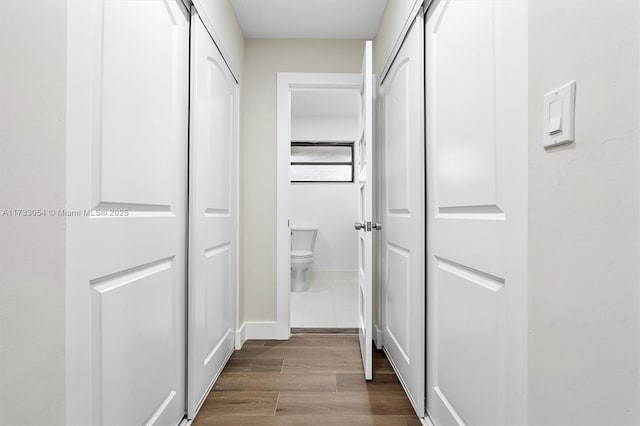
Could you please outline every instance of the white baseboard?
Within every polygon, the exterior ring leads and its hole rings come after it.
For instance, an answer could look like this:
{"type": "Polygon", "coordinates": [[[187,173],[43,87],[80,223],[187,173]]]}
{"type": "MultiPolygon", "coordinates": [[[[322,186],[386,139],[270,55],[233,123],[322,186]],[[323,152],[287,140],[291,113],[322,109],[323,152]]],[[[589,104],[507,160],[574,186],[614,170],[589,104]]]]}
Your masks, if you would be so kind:
{"type": "Polygon", "coordinates": [[[354,281],[358,279],[358,270],[310,270],[306,273],[309,280],[320,280],[343,281],[354,281]]]}
{"type": "Polygon", "coordinates": [[[253,339],[257,339],[274,340],[278,339],[278,335],[277,322],[273,321],[268,322],[246,322],[244,323],[246,334],[246,340],[253,339]]]}
{"type": "Polygon", "coordinates": [[[235,341],[235,349],[237,350],[241,349],[244,343],[247,339],[246,330],[246,322],[243,322],[241,326],[236,330],[235,341]]]}
{"type": "Polygon", "coordinates": [[[383,348],[383,335],[382,331],[378,326],[377,324],[374,324],[374,342],[376,346],[377,349],[380,350],[383,348]]]}

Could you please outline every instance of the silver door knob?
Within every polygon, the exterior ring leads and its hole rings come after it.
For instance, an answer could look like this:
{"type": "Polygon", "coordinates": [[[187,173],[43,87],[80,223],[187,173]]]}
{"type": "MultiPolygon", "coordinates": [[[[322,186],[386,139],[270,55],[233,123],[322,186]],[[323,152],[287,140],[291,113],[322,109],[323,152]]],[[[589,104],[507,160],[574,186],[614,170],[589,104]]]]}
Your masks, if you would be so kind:
{"type": "Polygon", "coordinates": [[[382,224],[378,223],[373,223],[372,225],[373,229],[380,230],[382,230],[382,224]]]}
{"type": "Polygon", "coordinates": [[[355,222],[354,225],[355,230],[359,230],[358,231],[362,229],[366,229],[366,226],[364,222],[355,222]]]}

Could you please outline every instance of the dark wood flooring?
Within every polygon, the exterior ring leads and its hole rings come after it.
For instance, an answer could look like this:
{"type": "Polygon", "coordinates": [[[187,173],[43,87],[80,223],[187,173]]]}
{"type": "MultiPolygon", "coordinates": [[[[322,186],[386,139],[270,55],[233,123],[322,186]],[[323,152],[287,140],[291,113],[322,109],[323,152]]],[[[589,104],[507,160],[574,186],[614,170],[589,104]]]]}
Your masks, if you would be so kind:
{"type": "Polygon", "coordinates": [[[341,334],[295,334],[287,341],[247,341],[241,350],[235,352],[208,396],[194,422],[194,426],[218,425],[421,425],[388,360],[382,351],[374,350],[374,379],[369,382],[365,382],[357,335],[341,334]]]}

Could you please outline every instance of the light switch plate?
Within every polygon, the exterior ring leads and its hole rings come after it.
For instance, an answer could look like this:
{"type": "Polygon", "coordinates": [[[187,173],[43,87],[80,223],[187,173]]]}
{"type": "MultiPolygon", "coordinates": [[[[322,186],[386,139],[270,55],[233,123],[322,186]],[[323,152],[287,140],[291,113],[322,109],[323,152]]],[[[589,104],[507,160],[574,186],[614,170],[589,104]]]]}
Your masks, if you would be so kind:
{"type": "Polygon", "coordinates": [[[543,147],[547,148],[573,142],[575,129],[575,105],[576,83],[577,82],[573,81],[561,87],[548,93],[544,97],[543,147]]]}

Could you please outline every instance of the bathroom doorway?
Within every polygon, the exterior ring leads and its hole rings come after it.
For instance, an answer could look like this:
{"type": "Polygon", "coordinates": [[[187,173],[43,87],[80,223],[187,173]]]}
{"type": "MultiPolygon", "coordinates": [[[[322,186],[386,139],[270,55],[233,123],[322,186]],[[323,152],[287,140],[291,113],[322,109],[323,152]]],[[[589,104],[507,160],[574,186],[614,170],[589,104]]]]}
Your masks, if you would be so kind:
{"type": "Polygon", "coordinates": [[[358,234],[353,227],[358,218],[358,188],[354,181],[358,154],[358,131],[360,112],[360,75],[329,73],[278,73],[279,99],[286,100],[278,105],[278,202],[277,250],[278,310],[277,325],[279,338],[289,338],[291,328],[313,328],[330,329],[345,328],[358,329],[358,234]],[[302,278],[294,269],[305,269],[302,278]],[[315,244],[310,245],[315,231],[315,244]],[[292,291],[292,283],[296,285],[297,291],[292,291]]]}
{"type": "Polygon", "coordinates": [[[349,328],[354,329],[358,327],[358,237],[352,225],[358,220],[358,189],[355,181],[356,147],[360,107],[360,97],[358,92],[344,89],[308,90],[302,89],[291,93],[291,122],[290,187],[289,208],[291,232],[291,273],[290,324],[292,328],[349,328]]]}

